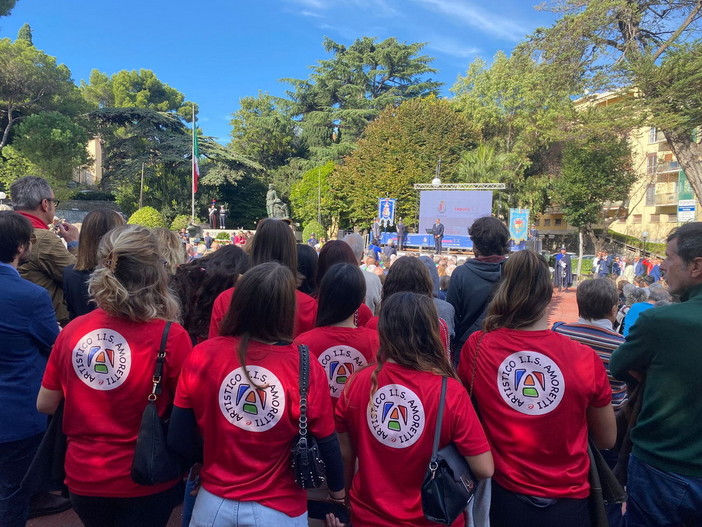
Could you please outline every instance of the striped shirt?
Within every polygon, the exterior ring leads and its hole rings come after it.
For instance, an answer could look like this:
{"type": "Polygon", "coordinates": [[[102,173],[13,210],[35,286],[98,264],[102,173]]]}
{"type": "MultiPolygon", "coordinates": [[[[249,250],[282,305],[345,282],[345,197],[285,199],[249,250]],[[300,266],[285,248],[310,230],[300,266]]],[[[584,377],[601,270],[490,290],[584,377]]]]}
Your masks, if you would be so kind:
{"type": "Polygon", "coordinates": [[[577,323],[568,323],[558,322],[554,323],[552,330],[590,347],[596,352],[603,362],[607,372],[612,391],[612,405],[617,412],[627,399],[626,388],[626,383],[615,379],[611,374],[609,364],[612,352],[626,341],[623,336],[611,330],[598,325],[584,323],[582,320],[577,323]]]}

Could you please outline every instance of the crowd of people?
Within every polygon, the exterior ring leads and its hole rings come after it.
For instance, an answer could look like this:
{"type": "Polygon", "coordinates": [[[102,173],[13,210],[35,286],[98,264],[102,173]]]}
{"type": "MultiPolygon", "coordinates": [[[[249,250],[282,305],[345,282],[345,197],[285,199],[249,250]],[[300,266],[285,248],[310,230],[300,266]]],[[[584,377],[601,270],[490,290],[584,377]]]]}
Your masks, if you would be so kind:
{"type": "Polygon", "coordinates": [[[628,466],[628,503],[608,506],[610,526],[702,526],[702,410],[694,401],[702,386],[702,360],[698,354],[702,330],[702,223],[689,223],[670,233],[660,279],[616,283],[609,276],[584,280],[577,286],[578,321],[548,321],[554,286],[548,262],[530,249],[509,254],[509,231],[497,217],[478,218],[470,228],[474,257],[461,261],[452,256],[409,255],[369,248],[358,233],[320,244],[298,244],[287,221],[263,219],[244,245],[232,243],[193,258],[176,232],[125,224],[116,212],[91,211],[80,229],[61,223],[57,234],[48,229],[58,203],[46,180],[29,177],[12,184],[13,211],[0,211],[0,282],[5,293],[0,304],[0,398],[0,527],[23,526],[35,496],[21,483],[45,433],[48,415],[59,413],[67,440],[64,467],[69,502],[85,526],[166,526],[173,508],[182,501],[184,526],[308,526],[308,491],[295,484],[290,449],[303,429],[315,438],[326,471],[323,504],[313,512],[330,527],[343,525],[338,508],[348,508],[353,526],[434,525],[424,516],[421,489],[431,456],[439,415],[438,449],[451,444],[465,459],[479,485],[476,497],[452,526],[591,526],[594,520],[589,477],[588,438],[614,468],[622,458],[628,466]],[[168,448],[182,460],[182,476],[156,485],[137,485],[130,473],[142,413],[155,386],[154,368],[159,348],[166,353],[156,405],[161,417],[169,416],[168,448]],[[633,406],[637,392],[638,416],[624,447],[616,420],[633,406]]]}

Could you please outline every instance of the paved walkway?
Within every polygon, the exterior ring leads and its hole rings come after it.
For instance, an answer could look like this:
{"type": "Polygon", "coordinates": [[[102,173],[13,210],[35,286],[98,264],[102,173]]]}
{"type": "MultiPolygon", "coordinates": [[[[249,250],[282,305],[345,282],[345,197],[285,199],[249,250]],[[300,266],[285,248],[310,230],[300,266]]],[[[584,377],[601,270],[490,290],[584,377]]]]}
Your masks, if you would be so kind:
{"type": "MultiPolygon", "coordinates": [[[[567,292],[558,293],[556,290],[549,308],[549,323],[551,324],[557,321],[572,322],[577,320],[578,314],[575,293],[575,289],[573,287],[567,292]]],[[[27,523],[27,527],[81,527],[82,524],[77,517],[74,512],[70,510],[60,514],[31,520],[27,523]]],[[[168,527],[178,527],[181,525],[182,513],[182,506],[178,506],[173,512],[168,527]]]]}

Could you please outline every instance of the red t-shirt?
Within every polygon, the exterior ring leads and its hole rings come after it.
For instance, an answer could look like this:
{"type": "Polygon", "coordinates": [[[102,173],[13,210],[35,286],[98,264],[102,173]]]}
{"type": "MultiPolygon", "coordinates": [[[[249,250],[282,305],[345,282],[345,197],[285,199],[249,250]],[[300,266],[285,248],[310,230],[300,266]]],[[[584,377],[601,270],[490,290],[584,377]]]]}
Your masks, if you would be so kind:
{"type": "MultiPolygon", "coordinates": [[[[412,370],[394,363],[385,363],[377,377],[377,387],[370,404],[371,376],[375,368],[371,367],[360,370],[349,382],[336,407],[336,425],[339,432],[348,433],[358,460],[358,470],[354,476],[350,493],[352,509],[352,523],[365,526],[401,525],[413,527],[436,525],[423,517],[420,490],[431,456],[441,389],[441,376],[430,373],[412,370]]],[[[439,447],[443,447],[452,441],[463,456],[479,455],[489,450],[487,440],[464,387],[454,379],[448,379],[447,391],[439,447]]],[[[463,518],[459,518],[454,525],[462,525],[463,518]]]]}
{"type": "MultiPolygon", "coordinates": [[[[481,344],[475,368],[474,395],[481,419],[493,450],[495,465],[494,480],[509,491],[530,495],[553,498],[585,498],[589,496],[586,410],[589,406],[602,408],[611,402],[611,390],[606,371],[601,360],[593,349],[550,330],[525,331],[502,328],[486,334],[481,344]]],[[[462,347],[458,375],[469,390],[473,374],[475,352],[482,330],[472,334],[462,347]]]]}
{"type": "MultiPolygon", "coordinates": [[[[249,342],[246,368],[255,384],[268,387],[258,390],[246,377],[237,357],[239,339],[234,337],[215,337],[197,345],[183,367],[175,400],[175,406],[193,409],[204,445],[204,460],[201,476],[203,487],[219,497],[241,501],[254,501],[294,517],[306,512],[306,492],[294,483],[290,451],[294,438],[298,435],[299,403],[299,353],[294,345],[269,345],[254,341],[249,342]]],[[[308,395],[308,429],[315,437],[322,438],[334,433],[333,413],[324,371],[317,361],[310,357],[310,373],[308,395]]]]}
{"type": "Polygon", "coordinates": [[[316,328],[300,335],[295,339],[294,344],[306,344],[312,353],[324,368],[333,404],[335,405],[348,379],[353,373],[367,365],[374,362],[379,346],[378,334],[376,330],[363,327],[354,328],[325,326],[316,328]]]}
{"type": "Polygon", "coordinates": [[[356,323],[358,327],[362,326],[366,326],[368,322],[373,316],[373,314],[369,307],[364,303],[361,303],[357,311],[358,313],[358,319],[356,323]]]}
{"type": "MultiPolygon", "coordinates": [[[[113,497],[135,497],[153,494],[172,487],[175,482],[151,486],[140,486],[133,482],[130,475],[137,433],[152,385],[152,378],[165,322],[161,320],[138,322],[110,316],[101,309],[75,319],[59,334],[49,358],[42,384],[46,389],[63,391],[65,399],[63,429],[68,439],[65,466],[66,484],[71,491],[79,495],[113,497]]],[[[171,327],[167,343],[162,392],[156,401],[161,416],[170,408],[181,368],[192,347],[189,335],[180,325],[174,323],[171,327]]]]}
{"type": "MultiPolygon", "coordinates": [[[[317,303],[315,299],[306,294],[296,290],[296,310],[293,337],[310,330],[314,328],[317,314],[317,303]]],[[[219,337],[219,328],[229,309],[235,288],[229,288],[221,293],[215,300],[213,304],[209,329],[208,338],[219,337]]]]}

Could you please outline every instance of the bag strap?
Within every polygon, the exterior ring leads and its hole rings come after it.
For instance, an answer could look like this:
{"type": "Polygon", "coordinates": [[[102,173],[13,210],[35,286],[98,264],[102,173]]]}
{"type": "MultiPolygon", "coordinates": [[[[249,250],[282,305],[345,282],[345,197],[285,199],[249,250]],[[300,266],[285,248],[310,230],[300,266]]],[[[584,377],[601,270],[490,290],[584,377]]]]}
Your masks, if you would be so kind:
{"type": "Polygon", "coordinates": [[[438,450],[445,403],[445,398],[447,387],[447,377],[443,376],[442,379],[441,393],[440,398],[436,425],[431,458],[429,466],[432,475],[438,468],[438,450]]]}
{"type": "Polygon", "coordinates": [[[152,390],[148,397],[149,401],[154,402],[162,391],[161,386],[163,371],[163,367],[166,355],[166,348],[168,337],[172,323],[171,321],[167,321],[164,327],[158,352],[156,359],[156,364],[152,380],[153,385],[152,390]]]}
{"type": "Polygon", "coordinates": [[[300,384],[299,382],[300,403],[299,432],[300,438],[306,442],[307,428],[307,394],[309,379],[309,348],[305,345],[300,345],[298,346],[300,358],[300,384]]]}

